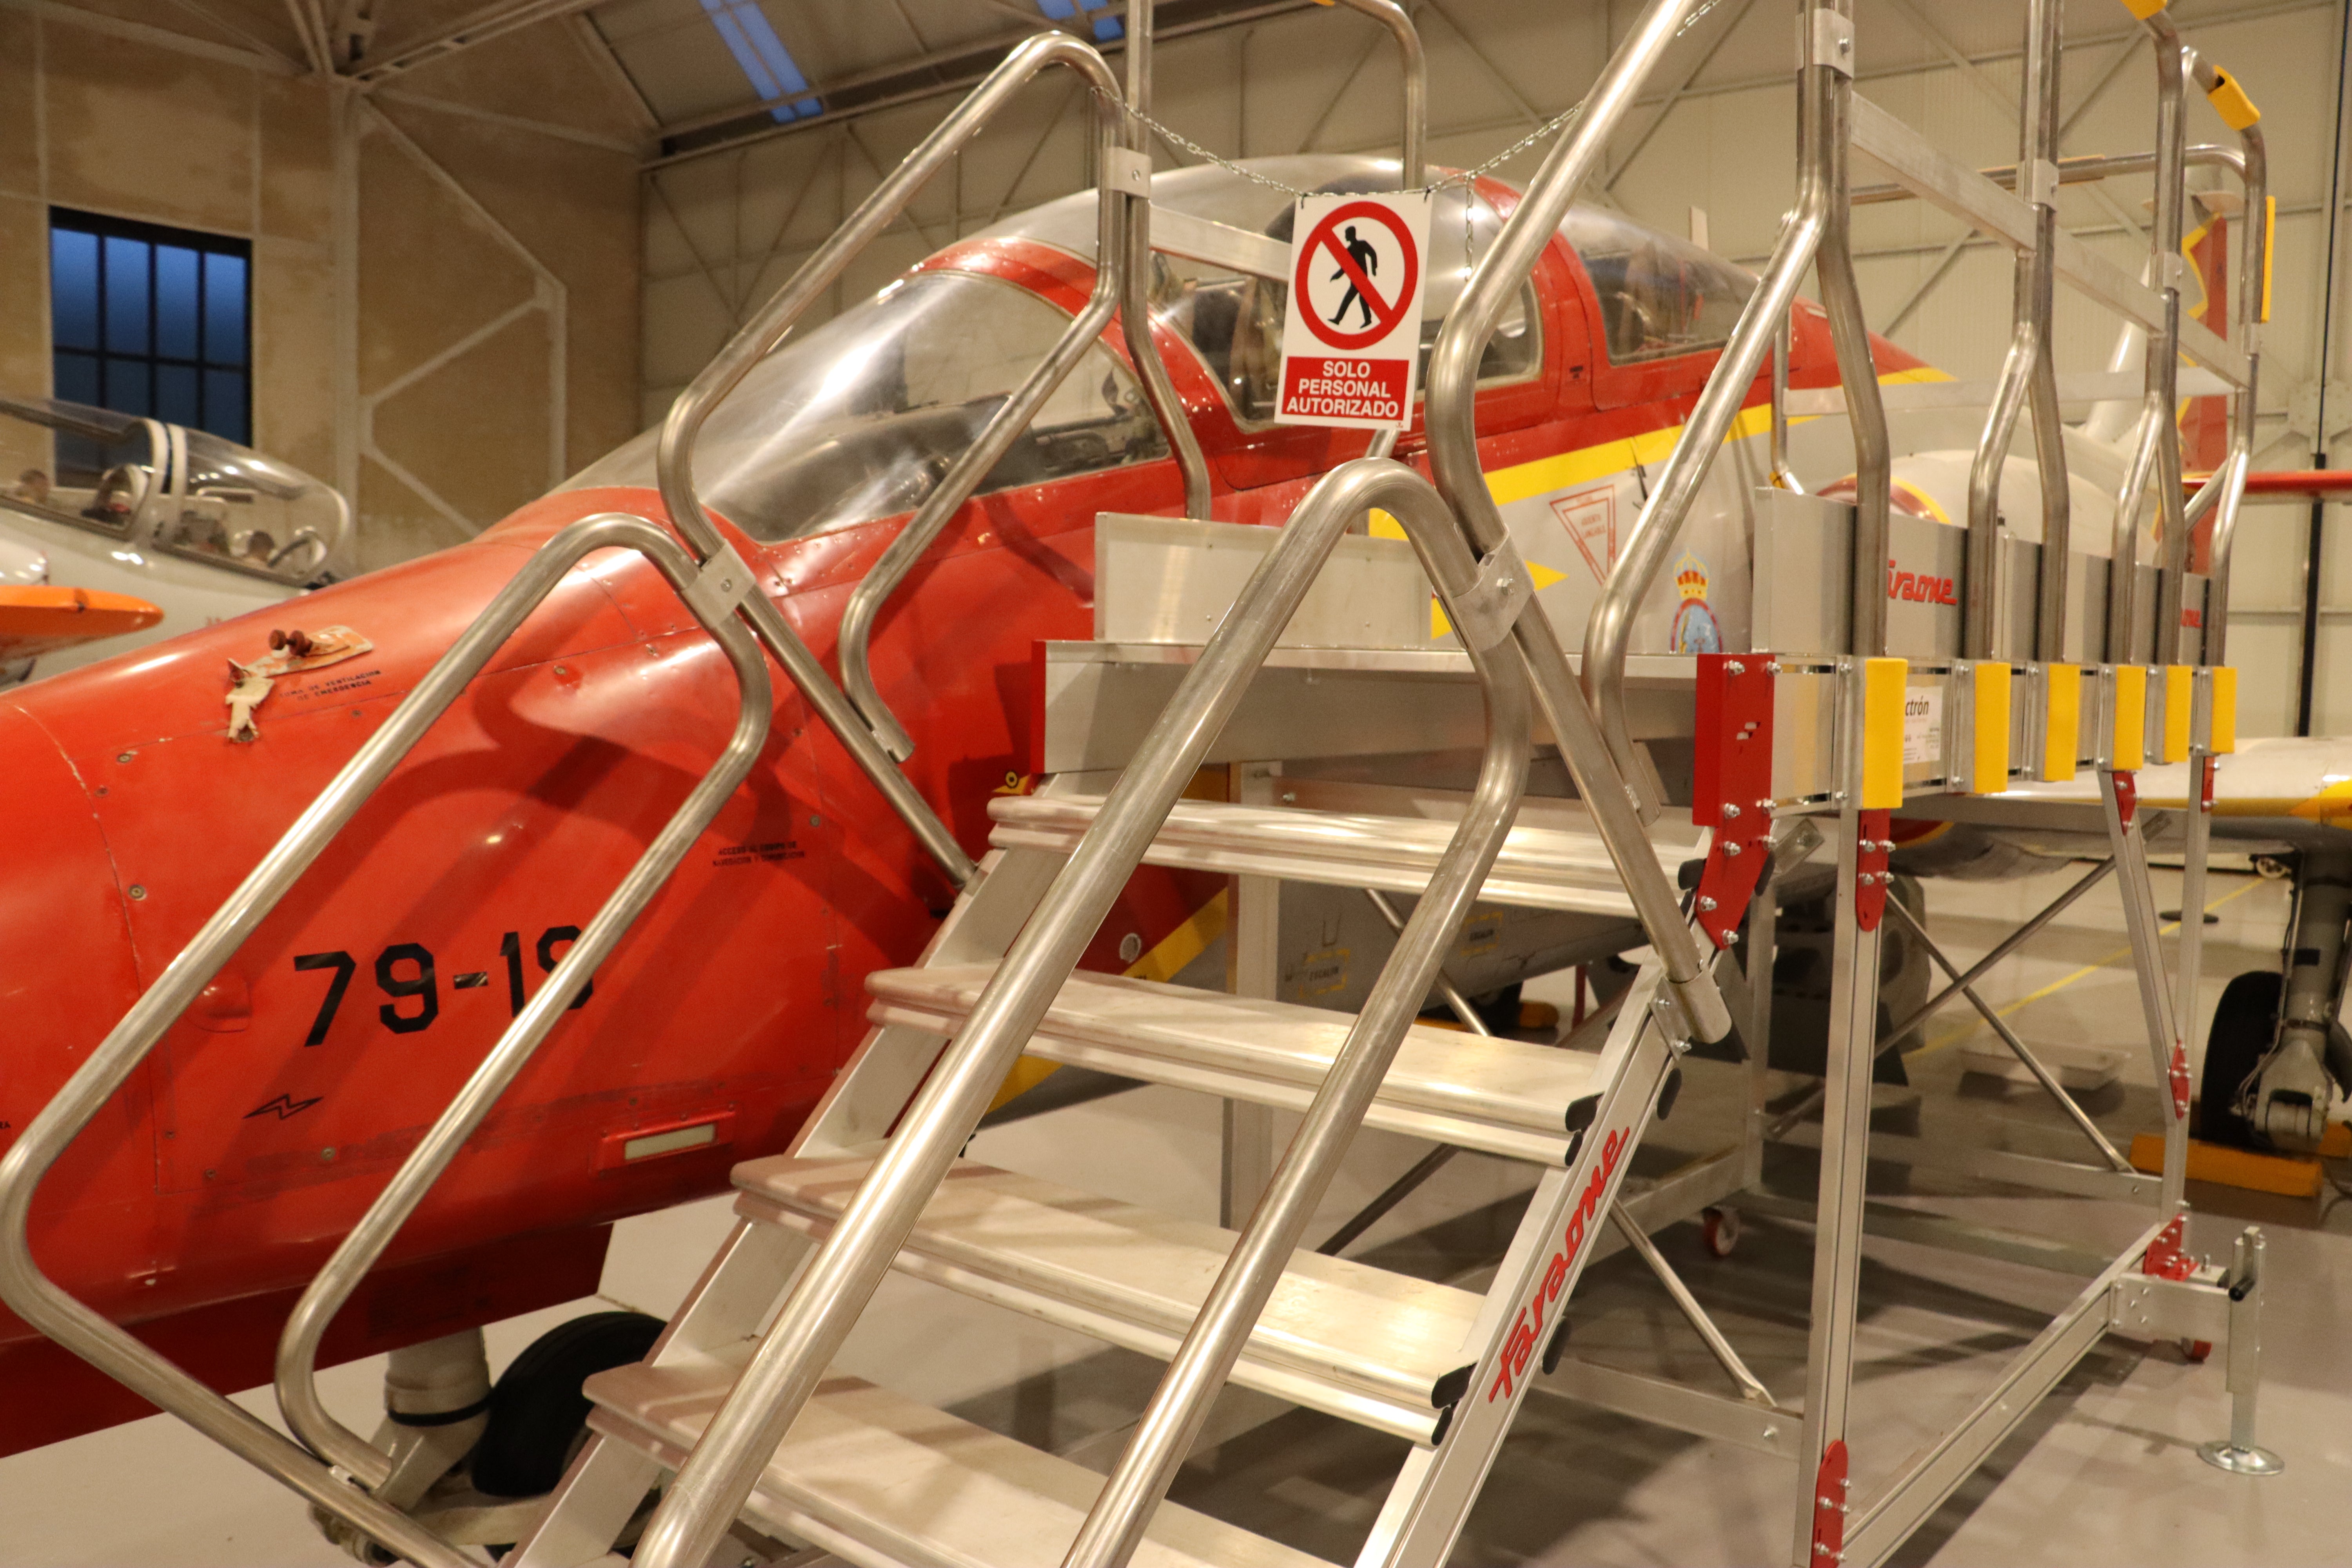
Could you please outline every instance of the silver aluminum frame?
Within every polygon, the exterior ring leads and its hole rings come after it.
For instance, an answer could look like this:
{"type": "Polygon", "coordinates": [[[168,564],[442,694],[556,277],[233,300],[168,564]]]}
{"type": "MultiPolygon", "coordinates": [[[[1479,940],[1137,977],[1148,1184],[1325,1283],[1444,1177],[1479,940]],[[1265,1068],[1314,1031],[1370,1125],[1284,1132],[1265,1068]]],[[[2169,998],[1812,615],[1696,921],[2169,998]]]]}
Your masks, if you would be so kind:
{"type": "MultiPolygon", "coordinates": [[[[698,1568],[731,1525],[770,1455],[816,1386],[926,1204],[1231,711],[1349,522],[1376,504],[1400,519],[1448,610],[1468,596],[1479,569],[1437,493],[1410,470],[1384,459],[1362,458],[1333,470],[1309,494],[1187,676],[1151,740],[1129,768],[1005,956],[961,1032],[935,1065],[858,1192],[800,1275],[758,1350],[663,1498],[636,1550],[647,1568],[698,1568]]],[[[1241,1305],[1272,1283],[1356,1119],[1428,987],[1426,972],[1405,975],[1381,984],[1378,1028],[1360,1023],[1314,1111],[1218,1287],[1219,1331],[1190,1337],[1179,1363],[1189,1373],[1139,1430],[1117,1512],[1096,1511],[1104,1542],[1139,1538],[1143,1519],[1160,1497],[1159,1456],[1181,1444],[1222,1376],[1202,1377],[1256,1316],[1241,1305]]],[[[1478,808],[1465,819],[1421,909],[1467,901],[1507,826],[1526,761],[1528,712],[1517,663],[1474,647],[1486,686],[1491,730],[1478,808]]],[[[1451,927],[1420,920],[1418,935],[1399,949],[1433,968],[1451,927]]]]}

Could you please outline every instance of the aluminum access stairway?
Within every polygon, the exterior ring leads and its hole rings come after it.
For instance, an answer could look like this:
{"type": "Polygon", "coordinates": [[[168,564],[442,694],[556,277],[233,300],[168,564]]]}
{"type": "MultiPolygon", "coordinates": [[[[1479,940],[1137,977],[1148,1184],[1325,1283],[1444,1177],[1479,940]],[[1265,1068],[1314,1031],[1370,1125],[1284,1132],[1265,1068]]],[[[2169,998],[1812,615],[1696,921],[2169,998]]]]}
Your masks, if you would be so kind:
{"type": "MultiPolygon", "coordinates": [[[[1230,1374],[1240,1385],[1407,1440],[1414,1446],[1362,1560],[1428,1561],[1454,1534],[1540,1354],[1529,1325],[1574,1284],[1676,1057],[1649,1006],[1658,977],[1641,973],[1599,1054],[1414,1026],[1408,1029],[1362,1124],[1521,1163],[1538,1171],[1536,1197],[1484,1293],[1303,1250],[1293,1254],[1230,1374]]],[[[650,1359],[590,1380],[594,1439],[520,1559],[527,1565],[593,1560],[661,1471],[677,1467],[733,1386],[775,1299],[872,1170],[875,1132],[970,1018],[1032,889],[1069,847],[1050,838],[1091,816],[1091,801],[1049,794],[999,802],[996,849],[919,965],[870,976],[872,1034],[790,1154],[737,1167],[737,1229],[650,1359]]],[[[1099,1474],[856,1379],[825,1379],[763,1468],[742,1515],[755,1529],[869,1565],[1060,1562],[1104,1483],[1099,1474]]],[[[895,1258],[898,1272],[1149,1356],[1172,1356],[1233,1252],[1236,1233],[963,1159],[955,1162],[895,1258]]],[[[1325,1079],[1355,1019],[1326,1010],[1081,971],[1064,984],[1026,1047],[1029,1055],[1265,1106],[1302,1110],[1325,1079]]],[[[1143,857],[1181,865],[1244,834],[1265,869],[1314,861],[1317,879],[1420,892],[1412,848],[1442,849],[1446,825],[1187,803],[1143,857]]],[[[1606,902],[1589,868],[1607,861],[1597,839],[1555,829],[1519,829],[1485,889],[1488,900],[1606,902]]],[[[1177,1505],[1160,1506],[1137,1563],[1306,1564],[1320,1560],[1177,1505]]]]}

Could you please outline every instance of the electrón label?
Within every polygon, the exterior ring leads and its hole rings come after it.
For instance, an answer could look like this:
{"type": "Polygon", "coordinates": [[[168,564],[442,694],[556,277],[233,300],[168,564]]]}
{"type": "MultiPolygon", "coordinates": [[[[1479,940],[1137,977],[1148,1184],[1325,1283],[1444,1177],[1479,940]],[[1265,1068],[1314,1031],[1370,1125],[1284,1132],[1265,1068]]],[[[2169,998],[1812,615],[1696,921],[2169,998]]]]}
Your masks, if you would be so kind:
{"type": "Polygon", "coordinates": [[[1369,195],[1327,195],[1300,197],[1294,216],[1293,261],[1276,419],[1282,424],[1402,429],[1410,420],[1417,365],[1431,198],[1424,191],[1369,195]]]}

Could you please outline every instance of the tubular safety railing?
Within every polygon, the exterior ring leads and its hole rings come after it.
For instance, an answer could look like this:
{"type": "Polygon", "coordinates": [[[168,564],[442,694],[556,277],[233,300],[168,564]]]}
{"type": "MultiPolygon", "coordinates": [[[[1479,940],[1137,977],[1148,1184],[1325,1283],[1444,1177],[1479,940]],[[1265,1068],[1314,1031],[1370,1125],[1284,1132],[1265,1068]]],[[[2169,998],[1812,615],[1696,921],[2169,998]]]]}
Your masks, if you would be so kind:
{"type": "MultiPolygon", "coordinates": [[[[1552,151],[1468,281],[1441,331],[1430,360],[1425,421],[1433,478],[1476,549],[1491,553],[1507,546],[1508,531],[1485,480],[1476,444],[1475,397],[1477,366],[1491,334],[1537,263],[1646,79],[1695,7],[1697,0],[1653,0],[1587,94],[1583,117],[1552,151]]],[[[1513,628],[1538,705],[1665,973],[1668,988],[1696,1035],[1715,1040],[1729,1030],[1729,1016],[1700,957],[1675,891],[1658,868],[1644,823],[1655,808],[1641,791],[1642,758],[1605,741],[1586,694],[1606,713],[1613,700],[1622,729],[1623,707],[1622,646],[1614,675],[1594,686],[1589,640],[1585,685],[1580,689],[1543,606],[1534,602],[1513,628]]],[[[1688,437],[1668,466],[1683,459],[1688,437]]],[[[1793,297],[1794,274],[1781,303],[1793,297]]]]}
{"type": "MultiPolygon", "coordinates": [[[[851,595],[840,622],[838,647],[844,689],[886,752],[898,761],[913,754],[913,742],[876,688],[870,667],[871,631],[884,605],[1107,326],[1114,311],[1150,404],[1184,479],[1187,515],[1207,517],[1211,486],[1205,459],[1151,337],[1148,296],[1150,273],[1149,173],[1140,121],[1124,112],[1118,87],[1101,56],[1083,43],[1054,32],[1040,35],[1016,48],[859,208],[829,245],[845,247],[833,272],[884,226],[1023,84],[1050,64],[1068,65],[1092,88],[1097,122],[1097,265],[1090,298],[1050,353],[990,420],[973,445],[961,455],[851,595]]],[[[728,386],[785,334],[824,282],[803,289],[796,276],[737,341],[758,349],[724,383],[728,386]]],[[[1144,32],[1128,37],[1129,86],[1149,82],[1149,15],[1144,32]]],[[[702,417],[681,398],[671,421],[702,417]]],[[[808,273],[828,259],[823,251],[803,268],[808,273]]]]}
{"type": "MultiPolygon", "coordinates": [[[[2268,320],[2271,235],[2266,142],[2258,110],[2234,79],[2199,57],[2192,60],[2192,73],[2223,120],[2240,137],[2239,157],[2233,166],[2240,178],[2243,199],[2240,241],[2236,325],[2248,365],[2243,384],[2235,390],[2230,420],[2231,447],[2224,467],[2208,480],[2208,489],[2219,484],[2207,553],[2207,595],[2199,662],[2211,667],[2225,665],[2231,552],[2253,451],[2263,328],[2268,320]]],[[[2192,510],[2184,508],[2183,524],[2194,526],[2192,510]]]]}
{"type": "Polygon", "coordinates": [[[456,1568],[473,1560],[362,1489],[390,1475],[390,1458],[329,1417],[316,1397],[314,1369],[320,1334],[429,1187],[755,763],[770,727],[774,700],[766,661],[737,615],[738,601],[759,595],[731,554],[701,565],[664,530],[642,519],[608,513],[570,524],[537,551],[344,766],[0,1158],[0,1297],[28,1323],[119,1382],[403,1557],[431,1568],[456,1568]],[[726,653],[737,679],[740,709],[726,748],[309,1288],[281,1341],[277,1374],[281,1408],[312,1456],[72,1298],[41,1272],[30,1251],[27,1220],[40,1180],[186,1009],[530,614],[583,556],[609,548],[634,549],[652,562],[726,653]]]}
{"type": "Polygon", "coordinates": [[[2158,485],[2162,534],[2151,658],[2158,663],[2176,662],[2193,527],[2210,510],[2215,518],[2208,551],[2208,586],[2199,663],[2226,663],[2230,563],[2252,447],[2262,324],[2266,320],[2269,236],[2266,146],[2258,110],[2235,79],[2206,60],[2183,40],[2161,6],[2140,18],[2156,48],[2159,89],[2158,142],[2156,153],[2068,161],[2068,172],[2080,178],[2152,171],[2158,185],[2150,272],[2168,300],[2168,333],[2150,334],[2147,344],[2147,386],[2115,521],[2105,648],[2110,662],[2128,661],[2134,650],[2137,575],[2115,563],[2137,563],[2137,521],[2151,476],[2158,485]],[[2221,165],[2238,174],[2245,203],[2239,244],[2236,318],[2247,370],[2232,394],[2230,452],[2193,501],[2184,504],[2173,412],[2177,408],[2178,322],[2187,166],[2221,165]],[[2186,82],[2192,78],[2240,142],[2239,148],[2185,144],[2186,82]]]}
{"type": "MultiPolygon", "coordinates": [[[[2223,102],[2242,142],[2239,149],[2200,142],[2185,147],[2183,167],[2220,167],[2239,178],[2245,207],[2237,240],[2234,320],[2247,363],[2244,383],[2232,388],[2230,455],[2183,508],[2183,522],[2189,534],[2219,505],[2208,553],[2209,597],[2200,663],[2225,663],[2228,575],[2231,544],[2251,460],[2251,437],[2259,366],[2259,327],[2265,318],[2269,243],[2266,150],[2257,111],[2232,79],[2200,59],[2191,58],[2191,72],[2219,105],[2223,102]]],[[[2158,160],[2152,152],[2119,154],[2086,154],[2053,160],[2057,184],[2066,185],[2153,173],[2158,160]]],[[[2047,568],[2039,588],[2035,657],[2046,663],[2062,658],[2065,577],[2050,580],[2047,568]]],[[[1857,206],[1916,199],[1916,193],[1897,183],[1855,188],[1851,204],[1857,206]]],[[[1978,171],[1999,186],[2018,188],[2019,165],[2003,165],[1978,171]]],[[[2118,351],[2144,360],[2148,343],[2143,331],[2136,347],[2118,351]]],[[[2136,452],[2143,422],[2134,415],[2131,429],[2136,452]]],[[[2045,506],[2050,480],[2043,475],[2045,506]]]]}
{"type": "MultiPolygon", "coordinates": [[[[1800,74],[1800,187],[1762,276],[1639,515],[1587,623],[1581,679],[1617,769],[1631,778],[1642,776],[1642,763],[1627,720],[1624,673],[1634,616],[1678,539],[1702,484],[1785,322],[1807,266],[1817,266],[1838,363],[1847,392],[1856,448],[1855,561],[1883,559],[1891,458],[1884,410],[1847,244],[1847,121],[1852,91],[1852,23],[1843,4],[1812,8],[1801,33],[1806,62],[1800,74]]],[[[1870,654],[1883,646],[1884,605],[1874,589],[1877,574],[1857,571],[1852,609],[1853,651],[1870,654]]]]}
{"type": "MultiPolygon", "coordinates": [[[[1832,189],[1823,158],[1827,146],[1815,121],[1820,112],[1809,95],[1801,105],[1800,184],[1766,268],[1621,551],[1587,624],[1583,646],[1582,690],[1590,697],[1607,748],[1621,773],[1638,779],[1643,771],[1627,718],[1624,675],[1633,617],[1680,534],[1704,479],[1768,353],[1781,335],[1805,270],[1811,265],[1832,222],[1832,189]]],[[[1833,309],[1831,313],[1842,369],[1846,363],[1845,337],[1833,309]]],[[[1810,93],[1817,71],[1808,32],[1808,67],[1801,77],[1810,93]]],[[[1644,816],[1655,815],[1656,803],[1645,803],[1644,816]]]]}
{"type": "Polygon", "coordinates": [[[2012,650],[1995,647],[1999,573],[2000,485],[2021,405],[2031,397],[2042,511],[2042,552],[2037,588],[2037,630],[2033,656],[2043,662],[2061,659],[2072,513],[2053,343],[2055,271],[2056,201],[2054,159],[2059,122],[2059,60],[2063,43],[2060,0],[2029,0],[2017,188],[2034,211],[2034,244],[2014,258],[2012,340],[1970,470],[1965,553],[1962,654],[1970,659],[1990,659],[2012,650]]]}
{"type": "Polygon", "coordinates": [[[2168,603],[2177,642],[2179,567],[2185,563],[2183,506],[2176,416],[2181,279],[2185,265],[2180,250],[2185,187],[2187,51],[2167,16],[2158,10],[2143,21],[2153,36],[2158,87],[2149,284],[2163,301],[2161,323],[2147,340],[2143,406],[2113,522],[2104,661],[2112,664],[2132,663],[2137,604],[2139,510],[2149,483],[2157,484],[2162,541],[2153,640],[2160,661],[2168,603]]]}
{"type": "MultiPolygon", "coordinates": [[[[1433,916],[1401,952],[1437,953],[1453,926],[1436,917],[1457,879],[1475,889],[1509,823],[1527,749],[1526,705],[1517,669],[1484,655],[1507,626],[1507,596],[1492,593],[1461,538],[1435,522],[1449,516],[1425,481],[1390,460],[1360,458],[1327,475],[1293,516],[1224,618],[1004,958],[846,1208],[804,1267],[749,1363],[684,1463],[644,1533],[634,1559],[645,1568],[702,1564],[733,1521],[769,1458],[814,1391],[1014,1059],[1023,1049],[1349,523],[1376,504],[1400,518],[1457,626],[1501,625],[1486,643],[1470,632],[1489,702],[1490,742],[1518,759],[1505,780],[1508,799],[1465,817],[1423,905],[1433,916]]],[[[1378,1038],[1362,1025],[1351,1037],[1361,1061],[1385,1061],[1426,992],[1426,974],[1396,985],[1378,1038]]],[[[1319,1158],[1295,1157],[1289,1180],[1301,1194],[1328,1177],[1319,1158]]],[[[1236,1247],[1235,1257],[1286,1258],[1255,1230],[1236,1247]]],[[[1354,1101],[1331,1089],[1319,1099],[1328,1126],[1354,1101]]],[[[1260,1215],[1289,1214],[1269,1198],[1260,1215]]],[[[1352,1122],[1332,1134],[1343,1148],[1352,1122]]]]}
{"type": "MultiPolygon", "coordinates": [[[[693,449],[706,418],[761,359],[779,345],[813,302],[1024,83],[1050,65],[1075,70],[1096,95],[1100,184],[1097,284],[1087,308],[961,457],[860,589],[870,592],[861,621],[845,625],[842,649],[845,680],[873,693],[863,638],[880,603],[1091,343],[1116,305],[1127,244],[1127,208],[1108,184],[1122,148],[1122,112],[1117,83],[1098,52],[1058,32],[1039,34],[1017,47],[857,209],[723,348],[672,405],[657,450],[658,484],[666,507],[680,531],[707,559],[732,551],[699,500],[692,470],[693,449]]],[[[877,694],[861,705],[836,686],[772,601],[755,594],[743,606],[753,629],[803,696],[956,886],[970,882],[973,864],[897,765],[912,745],[877,694]]],[[[1132,359],[1185,475],[1188,496],[1206,494],[1205,464],[1183,418],[1166,423],[1178,405],[1150,340],[1148,321],[1130,314],[1123,325],[1132,359]]]]}
{"type": "MultiPolygon", "coordinates": [[[[1981,171],[1982,176],[2023,196],[2034,214],[2031,243],[2018,243],[2013,337],[1971,470],[1962,652],[1975,658],[2024,651],[1996,647],[1998,482],[2019,414],[2032,408],[2044,518],[2030,658],[2047,663],[2063,657],[2072,520],[2052,348],[2058,231],[2053,201],[2056,185],[2152,172],[2158,190],[2148,289],[2154,320],[2143,338],[2144,390],[2113,524],[2112,560],[2137,563],[2137,520],[2151,482],[2158,486],[2163,554],[2157,570],[2157,625],[2177,629],[2182,616],[2191,530],[2210,510],[2215,517],[2208,555],[2209,596],[2200,663],[2225,658],[2229,565],[2250,453],[2268,259],[2266,154],[2257,111],[2236,81],[2184,45],[2160,8],[2142,19],[2157,41],[2159,94],[2157,151],[2119,156],[2054,157],[2061,29],[2055,1],[2035,0],[2029,9],[2019,164],[1981,171]],[[2221,165],[2240,175],[2247,202],[2236,257],[2243,367],[2233,382],[2231,456],[2185,507],[2172,429],[2180,342],[2180,241],[2188,166],[2221,165]],[[2241,141],[2241,148],[2185,144],[2185,82],[2192,76],[2241,141]]],[[[1783,312],[1806,264],[1836,248],[1829,235],[1852,205],[1910,199],[1926,188],[1899,184],[1859,187],[1823,212],[1807,156],[1798,198],[1757,289],[1635,526],[1588,625],[1583,679],[1618,766],[1639,776],[1623,704],[1622,671],[1633,616],[1676,541],[1685,517],[1773,338],[1785,334],[1783,312]]],[[[1856,560],[1881,554],[1884,510],[1871,495],[1885,429],[1874,368],[1863,391],[1868,334],[1857,310],[1841,331],[1843,258],[1830,258],[1822,286],[1854,421],[1858,487],[1856,560]]],[[[2136,574],[2110,569],[2105,646],[2092,656],[2127,663],[2135,653],[2136,574]]],[[[1853,652],[1875,652],[1885,608],[1856,582],[1853,652]]],[[[1779,483],[1786,464],[1784,373],[1774,353],[1770,468],[1779,483]]],[[[1809,10],[1809,34],[1841,30],[1834,6],[1809,10]]],[[[2178,631],[2150,650],[2157,662],[2178,661],[2178,631]]],[[[1816,67],[1835,40],[1808,37],[1816,67]]]]}

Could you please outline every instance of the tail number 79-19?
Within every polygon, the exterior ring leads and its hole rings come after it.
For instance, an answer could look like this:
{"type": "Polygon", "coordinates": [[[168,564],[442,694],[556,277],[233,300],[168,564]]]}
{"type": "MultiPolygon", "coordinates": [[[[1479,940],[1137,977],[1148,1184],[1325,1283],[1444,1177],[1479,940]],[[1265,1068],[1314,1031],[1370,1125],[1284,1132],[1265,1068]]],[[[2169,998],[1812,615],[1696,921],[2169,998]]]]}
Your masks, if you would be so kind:
{"type": "MultiPolygon", "coordinates": [[[[390,943],[374,957],[374,982],[385,999],[377,1009],[379,1020],[394,1034],[414,1034],[428,1028],[440,1016],[441,1001],[435,954],[421,942],[390,943]]],[[[340,950],[296,955],[291,962],[297,972],[326,971],[332,974],[303,1045],[309,1047],[324,1044],[360,964],[351,952],[340,950]]],[[[504,932],[499,951],[506,973],[510,1016],[519,1015],[527,1002],[521,932],[504,932]]],[[[537,939],[534,955],[541,973],[551,973],[562,958],[560,949],[579,939],[580,927],[558,924],[545,929],[537,939]]],[[[488,971],[459,973],[450,977],[453,991],[488,987],[490,978],[488,971]]],[[[569,1007],[581,1008],[593,995],[593,981],[584,983],[569,1007]]]]}

